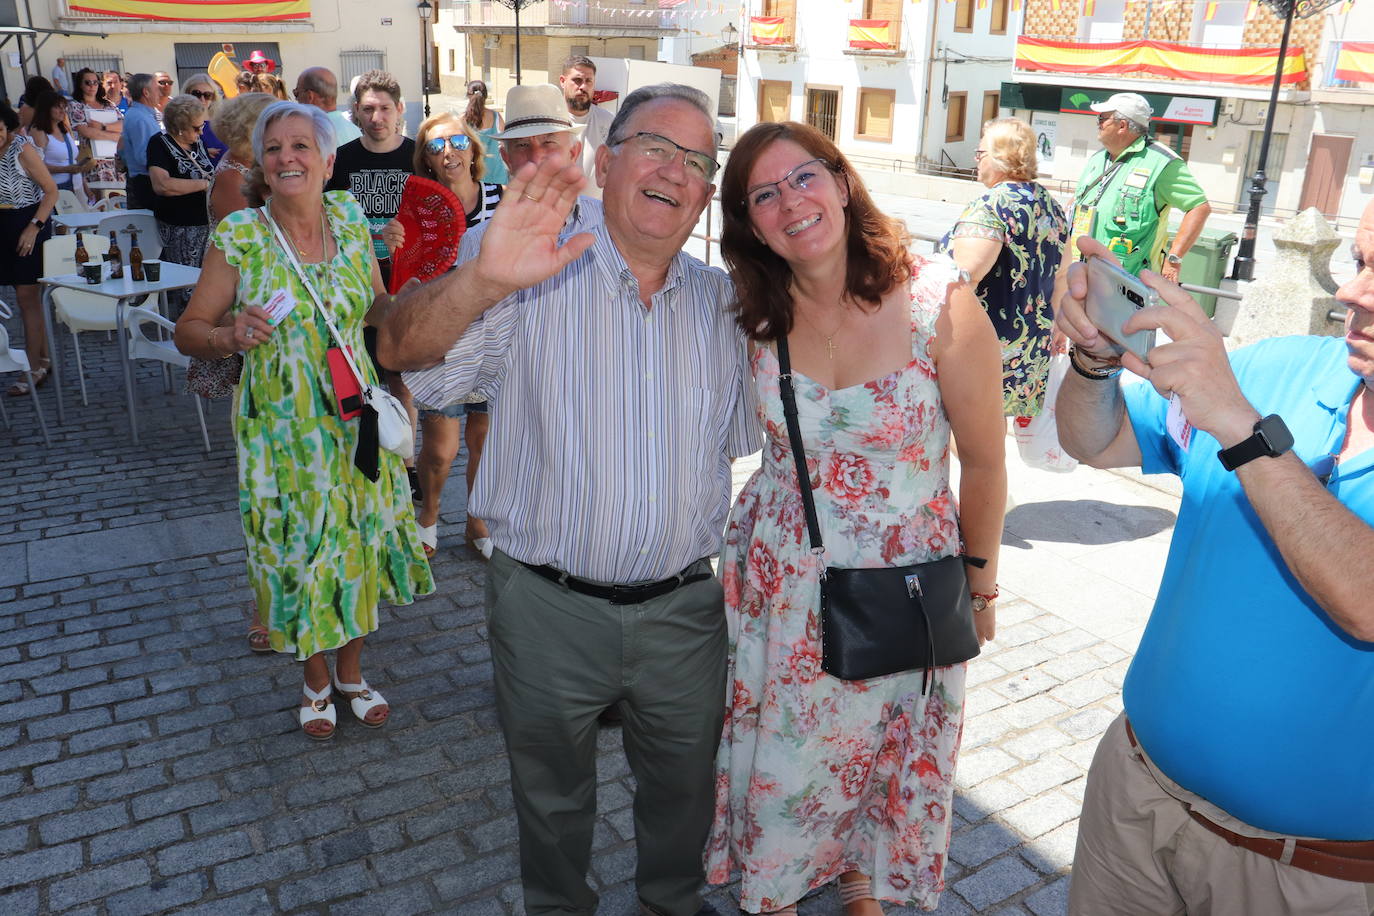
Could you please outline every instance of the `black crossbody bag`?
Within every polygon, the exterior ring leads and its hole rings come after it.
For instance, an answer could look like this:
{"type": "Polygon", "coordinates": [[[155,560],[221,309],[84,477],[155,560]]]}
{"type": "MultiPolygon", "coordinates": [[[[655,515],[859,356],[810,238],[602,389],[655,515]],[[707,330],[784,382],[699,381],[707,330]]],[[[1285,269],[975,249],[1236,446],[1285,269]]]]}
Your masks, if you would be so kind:
{"type": "MultiPolygon", "coordinates": [[[[896,567],[864,568],[823,567],[820,584],[821,608],[822,670],[842,680],[860,680],[923,668],[922,693],[926,693],[930,668],[962,663],[980,654],[964,563],[982,567],[986,561],[960,554],[925,563],[896,567]]],[[[811,552],[823,557],[823,545],[800,430],[786,336],[777,339],[781,398],[809,532],[811,552]]]]}

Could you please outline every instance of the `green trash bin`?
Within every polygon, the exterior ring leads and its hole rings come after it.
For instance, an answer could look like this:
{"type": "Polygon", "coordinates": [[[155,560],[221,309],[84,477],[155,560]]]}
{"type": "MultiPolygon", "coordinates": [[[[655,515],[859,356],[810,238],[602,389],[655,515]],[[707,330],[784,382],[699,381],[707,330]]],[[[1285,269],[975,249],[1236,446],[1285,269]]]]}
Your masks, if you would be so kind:
{"type": "MultiPolygon", "coordinates": [[[[1180,270],[1179,282],[1219,289],[1222,279],[1227,275],[1227,267],[1231,252],[1238,240],[1235,233],[1223,230],[1210,230],[1206,228],[1184,258],[1180,270]]],[[[1193,293],[1194,297],[1209,317],[1215,316],[1216,296],[1193,293]]]]}

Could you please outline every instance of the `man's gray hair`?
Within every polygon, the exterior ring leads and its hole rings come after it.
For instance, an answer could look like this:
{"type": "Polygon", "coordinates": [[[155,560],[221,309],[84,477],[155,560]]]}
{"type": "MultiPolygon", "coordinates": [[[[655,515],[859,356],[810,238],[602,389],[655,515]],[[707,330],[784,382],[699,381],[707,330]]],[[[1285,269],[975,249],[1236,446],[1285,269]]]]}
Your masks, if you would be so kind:
{"type": "Polygon", "coordinates": [[[687,85],[671,83],[661,83],[641,87],[630,93],[621,104],[608,131],[606,146],[614,146],[626,139],[621,135],[623,127],[636,109],[645,103],[659,99],[678,99],[693,105],[703,114],[715,135],[715,113],[713,112],[709,96],[701,90],[687,85]]]}
{"type": "Polygon", "coordinates": [[[135,73],[129,80],[127,84],[127,89],[130,99],[135,102],[140,102],[144,93],[153,86],[154,76],[148,73],[135,73]]]}
{"type": "Polygon", "coordinates": [[[287,117],[298,116],[305,118],[312,122],[315,139],[321,156],[327,158],[335,153],[337,146],[335,128],[329,116],[318,107],[290,101],[279,100],[263,109],[253,130],[252,137],[252,147],[255,160],[260,164],[263,160],[263,148],[265,133],[272,124],[287,117]]]}
{"type": "Polygon", "coordinates": [[[300,87],[306,91],[323,96],[330,96],[331,83],[334,97],[338,95],[338,84],[333,72],[324,66],[312,66],[301,73],[299,79],[300,87]]]}
{"type": "Polygon", "coordinates": [[[1127,125],[1130,130],[1137,136],[1142,136],[1147,134],[1148,128],[1129,118],[1124,116],[1119,112],[1114,112],[1113,117],[1118,120],[1127,125]]]}

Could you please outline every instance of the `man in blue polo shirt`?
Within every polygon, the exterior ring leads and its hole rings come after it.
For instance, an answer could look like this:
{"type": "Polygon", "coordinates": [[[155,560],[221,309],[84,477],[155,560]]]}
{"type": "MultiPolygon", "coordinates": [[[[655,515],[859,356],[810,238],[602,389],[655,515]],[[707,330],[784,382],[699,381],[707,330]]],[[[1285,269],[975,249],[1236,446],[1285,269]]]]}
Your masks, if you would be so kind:
{"type": "Polygon", "coordinates": [[[126,183],[127,205],[129,209],[151,209],[154,196],[147,165],[147,145],[149,140],[161,131],[155,106],[158,91],[152,74],[137,73],[129,81],[129,93],[133,101],[126,114],[120,151],[128,169],[128,178],[126,183]]]}
{"type": "MultiPolygon", "coordinates": [[[[1097,467],[1139,466],[1147,473],[1178,473],[1184,495],[1158,598],[1123,687],[1124,714],[1105,733],[1089,771],[1068,908],[1074,916],[1125,914],[1362,914],[1374,912],[1374,593],[1368,573],[1374,565],[1374,209],[1371,202],[1356,234],[1357,275],[1336,293],[1348,310],[1345,337],[1289,337],[1267,340],[1227,356],[1221,336],[1187,294],[1147,270],[1142,276],[1169,304],[1141,310],[1125,329],[1161,328],[1172,341],[1150,349],[1148,366],[1129,354],[1117,362],[1083,312],[1083,268],[1074,265],[1058,323],[1074,343],[1073,364],[1056,402],[1061,443],[1075,458],[1097,467]],[[1123,364],[1149,381],[1123,389],[1116,377],[1123,364]]],[[[1084,254],[1106,254],[1100,243],[1079,239],[1084,254]]]]}

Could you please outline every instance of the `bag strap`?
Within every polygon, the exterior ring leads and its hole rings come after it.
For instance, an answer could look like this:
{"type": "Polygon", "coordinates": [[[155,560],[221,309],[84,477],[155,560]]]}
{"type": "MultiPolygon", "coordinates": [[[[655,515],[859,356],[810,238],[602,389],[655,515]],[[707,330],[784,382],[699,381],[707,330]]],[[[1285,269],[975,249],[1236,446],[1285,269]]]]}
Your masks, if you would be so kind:
{"type": "Polygon", "coordinates": [[[798,413],[792,376],[787,338],[785,334],[776,340],[780,368],[779,381],[782,404],[806,518],[809,534],[811,551],[820,557],[824,551],[809,473],[807,467],[803,442],[799,426],[798,413]]]}
{"type": "Polygon", "coordinates": [[[345,344],[314,287],[297,259],[292,246],[287,243],[280,228],[271,216],[269,209],[265,206],[257,210],[270,228],[278,245],[285,255],[286,259],[307,291],[310,299],[322,318],[362,391],[370,392],[371,386],[365,379],[354,360],[349,347],[345,344]]]}

